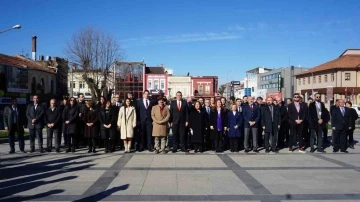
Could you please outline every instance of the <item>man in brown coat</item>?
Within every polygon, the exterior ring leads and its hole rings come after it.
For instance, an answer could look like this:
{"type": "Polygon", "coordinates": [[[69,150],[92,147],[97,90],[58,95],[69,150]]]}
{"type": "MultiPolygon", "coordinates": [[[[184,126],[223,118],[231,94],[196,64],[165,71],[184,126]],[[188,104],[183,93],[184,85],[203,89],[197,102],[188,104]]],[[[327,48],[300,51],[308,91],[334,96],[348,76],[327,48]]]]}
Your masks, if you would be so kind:
{"type": "Polygon", "coordinates": [[[152,136],[155,137],[155,146],[156,150],[155,153],[158,154],[160,149],[159,143],[161,138],[161,151],[165,154],[166,154],[165,145],[166,147],[167,130],[167,126],[170,116],[170,112],[168,108],[164,104],[163,98],[159,96],[158,101],[158,105],[152,107],[151,114],[153,122],[153,127],[152,136]]]}

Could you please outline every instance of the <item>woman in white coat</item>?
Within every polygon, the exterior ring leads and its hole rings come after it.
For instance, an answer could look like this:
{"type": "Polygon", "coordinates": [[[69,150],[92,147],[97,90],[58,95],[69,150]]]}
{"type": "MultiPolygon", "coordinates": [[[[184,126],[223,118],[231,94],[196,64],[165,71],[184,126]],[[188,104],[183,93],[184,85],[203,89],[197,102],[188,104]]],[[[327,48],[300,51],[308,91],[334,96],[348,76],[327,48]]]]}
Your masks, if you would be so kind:
{"type": "Polygon", "coordinates": [[[126,99],[124,105],[120,108],[118,117],[118,121],[117,124],[120,130],[121,134],[121,139],[124,141],[125,153],[129,153],[130,152],[131,144],[132,139],[134,135],[134,129],[136,126],[136,111],[135,109],[132,105],[131,107],[131,103],[130,99],[126,99]]]}

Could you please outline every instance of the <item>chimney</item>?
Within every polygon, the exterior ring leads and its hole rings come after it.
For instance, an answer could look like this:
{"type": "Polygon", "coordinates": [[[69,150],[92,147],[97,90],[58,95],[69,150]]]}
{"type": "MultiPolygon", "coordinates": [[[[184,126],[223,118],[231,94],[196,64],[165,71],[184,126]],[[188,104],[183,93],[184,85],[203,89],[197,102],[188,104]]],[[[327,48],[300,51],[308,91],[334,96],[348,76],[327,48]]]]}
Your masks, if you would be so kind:
{"type": "Polygon", "coordinates": [[[36,42],[37,38],[38,37],[34,36],[32,38],[32,60],[36,61],[36,49],[37,43],[36,42]]]}

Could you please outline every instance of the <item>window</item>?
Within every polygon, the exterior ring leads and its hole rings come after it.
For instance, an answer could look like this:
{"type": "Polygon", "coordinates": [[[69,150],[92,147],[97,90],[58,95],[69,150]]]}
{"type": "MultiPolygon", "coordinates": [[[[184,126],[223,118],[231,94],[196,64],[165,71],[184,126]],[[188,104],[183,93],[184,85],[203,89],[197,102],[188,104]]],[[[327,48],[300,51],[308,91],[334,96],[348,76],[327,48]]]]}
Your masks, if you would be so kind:
{"type": "Polygon", "coordinates": [[[322,75],[318,76],[319,83],[321,83],[321,76],[322,75]]]}
{"type": "Polygon", "coordinates": [[[165,80],[160,80],[160,88],[163,90],[165,90],[165,80]]]}
{"type": "Polygon", "coordinates": [[[152,85],[152,80],[148,80],[148,90],[151,90],[153,88],[152,85]]]}
{"type": "Polygon", "coordinates": [[[345,73],[345,81],[350,81],[350,73],[345,73]]]}
{"type": "Polygon", "coordinates": [[[85,88],[85,82],[83,81],[79,81],[79,88],[81,89],[85,88]]]}
{"type": "Polygon", "coordinates": [[[305,85],[305,78],[303,78],[303,85],[305,85]]]}
{"type": "Polygon", "coordinates": [[[316,78],[317,77],[313,76],[313,83],[316,83],[316,78]]]}
{"type": "Polygon", "coordinates": [[[154,90],[158,90],[159,88],[159,80],[154,80],[154,90]]]}
{"type": "Polygon", "coordinates": [[[210,95],[210,85],[206,85],[205,88],[205,95],[210,95]]]}
{"type": "Polygon", "coordinates": [[[334,73],[332,73],[331,76],[331,80],[333,83],[334,79],[334,73]]]}
{"type": "Polygon", "coordinates": [[[310,77],[308,77],[308,84],[310,84],[310,77]]]}
{"type": "Polygon", "coordinates": [[[198,85],[198,91],[199,95],[203,95],[203,86],[202,85],[198,85]]]}
{"type": "Polygon", "coordinates": [[[301,79],[298,79],[298,85],[301,85],[301,79]]]}
{"type": "Polygon", "coordinates": [[[70,81],[70,88],[76,88],[75,81],[70,81]]]}
{"type": "Polygon", "coordinates": [[[326,84],[327,80],[327,75],[324,75],[324,81],[326,84]]]}

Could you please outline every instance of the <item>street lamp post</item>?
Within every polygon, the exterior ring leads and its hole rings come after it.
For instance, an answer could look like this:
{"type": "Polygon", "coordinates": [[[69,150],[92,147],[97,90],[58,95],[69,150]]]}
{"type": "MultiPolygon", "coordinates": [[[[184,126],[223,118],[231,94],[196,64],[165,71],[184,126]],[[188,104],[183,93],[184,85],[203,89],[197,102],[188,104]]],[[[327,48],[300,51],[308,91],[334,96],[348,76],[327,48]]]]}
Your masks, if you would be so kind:
{"type": "Polygon", "coordinates": [[[21,27],[21,25],[14,25],[14,26],[8,29],[1,31],[0,30],[0,34],[14,29],[20,29],[21,27]]]}
{"type": "Polygon", "coordinates": [[[229,84],[228,80],[228,76],[229,72],[233,72],[235,70],[233,69],[229,70],[227,72],[227,77],[226,90],[226,96],[228,99],[228,92],[229,90],[228,87],[229,89],[228,82],[229,84]]]}

